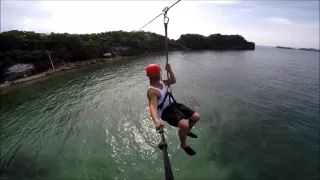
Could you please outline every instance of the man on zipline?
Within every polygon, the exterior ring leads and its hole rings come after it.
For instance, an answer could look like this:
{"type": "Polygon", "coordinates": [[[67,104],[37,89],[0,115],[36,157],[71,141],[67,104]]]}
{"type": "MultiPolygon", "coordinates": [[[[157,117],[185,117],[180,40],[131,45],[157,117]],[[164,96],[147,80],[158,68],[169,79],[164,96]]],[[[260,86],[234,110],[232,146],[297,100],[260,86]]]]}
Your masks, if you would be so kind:
{"type": "Polygon", "coordinates": [[[164,127],[164,123],[158,117],[167,122],[171,125],[179,128],[179,137],[181,142],[181,146],[188,155],[192,156],[196,154],[196,153],[191,147],[187,145],[186,141],[187,135],[193,138],[197,138],[197,135],[191,132],[191,130],[196,123],[200,120],[200,115],[196,112],[184,105],[176,102],[171,102],[175,100],[169,96],[166,96],[167,91],[167,87],[177,82],[169,64],[166,64],[166,69],[170,75],[170,79],[161,81],[161,69],[159,65],[155,64],[149,64],[146,69],[146,74],[149,78],[150,82],[150,86],[148,87],[147,94],[149,101],[149,108],[151,116],[157,128],[164,127]]]}

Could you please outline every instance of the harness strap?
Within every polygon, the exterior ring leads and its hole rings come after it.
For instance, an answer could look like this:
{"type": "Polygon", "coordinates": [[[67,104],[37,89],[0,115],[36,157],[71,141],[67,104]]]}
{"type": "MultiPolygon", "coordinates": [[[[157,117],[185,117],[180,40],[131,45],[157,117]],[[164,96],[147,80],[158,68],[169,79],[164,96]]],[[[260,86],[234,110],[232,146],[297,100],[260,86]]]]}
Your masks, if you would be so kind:
{"type": "Polygon", "coordinates": [[[176,101],[171,93],[167,91],[167,92],[163,100],[159,106],[158,104],[158,109],[162,109],[163,106],[165,101],[166,101],[167,96],[169,96],[169,105],[171,105],[172,104],[171,99],[172,97],[173,103],[176,103],[176,101]]]}

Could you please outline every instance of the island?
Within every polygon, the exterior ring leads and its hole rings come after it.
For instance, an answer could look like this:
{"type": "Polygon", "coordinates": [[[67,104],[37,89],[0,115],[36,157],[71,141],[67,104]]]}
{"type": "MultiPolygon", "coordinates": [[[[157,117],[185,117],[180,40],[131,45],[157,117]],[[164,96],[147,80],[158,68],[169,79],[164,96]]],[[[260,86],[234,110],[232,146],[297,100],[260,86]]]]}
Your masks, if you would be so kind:
{"type": "Polygon", "coordinates": [[[288,47],[278,46],[275,48],[285,49],[300,50],[305,51],[309,51],[320,52],[320,50],[319,49],[309,48],[296,48],[288,47]]]}
{"type": "Polygon", "coordinates": [[[309,51],[320,52],[320,50],[319,49],[309,48],[300,48],[297,50],[309,51]]]}
{"type": "Polygon", "coordinates": [[[278,46],[275,48],[286,49],[296,49],[294,48],[288,47],[278,46]]]}
{"type": "MultiPolygon", "coordinates": [[[[37,78],[60,71],[67,70],[117,58],[124,58],[129,56],[155,52],[163,52],[165,47],[165,36],[151,32],[139,31],[128,32],[124,31],[115,31],[87,34],[51,33],[38,33],[31,31],[25,31],[13,30],[0,33],[0,79],[1,83],[12,84],[19,83],[37,78]]],[[[255,50],[255,43],[249,42],[243,37],[239,35],[231,35],[213,34],[208,36],[204,36],[199,34],[182,34],[178,40],[168,39],[168,47],[169,51],[185,51],[201,49],[214,50],[255,50]]]]}

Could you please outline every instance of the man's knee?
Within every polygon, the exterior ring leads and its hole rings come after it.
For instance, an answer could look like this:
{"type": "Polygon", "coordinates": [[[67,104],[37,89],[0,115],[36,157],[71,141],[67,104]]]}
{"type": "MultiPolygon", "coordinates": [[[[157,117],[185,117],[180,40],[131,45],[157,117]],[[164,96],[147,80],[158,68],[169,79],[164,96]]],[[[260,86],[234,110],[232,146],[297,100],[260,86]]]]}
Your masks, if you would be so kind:
{"type": "Polygon", "coordinates": [[[179,121],[178,125],[180,129],[187,129],[185,130],[189,129],[189,124],[187,120],[183,119],[179,121]]]}
{"type": "Polygon", "coordinates": [[[200,119],[200,114],[196,112],[191,116],[190,120],[194,122],[198,122],[200,119]]]}

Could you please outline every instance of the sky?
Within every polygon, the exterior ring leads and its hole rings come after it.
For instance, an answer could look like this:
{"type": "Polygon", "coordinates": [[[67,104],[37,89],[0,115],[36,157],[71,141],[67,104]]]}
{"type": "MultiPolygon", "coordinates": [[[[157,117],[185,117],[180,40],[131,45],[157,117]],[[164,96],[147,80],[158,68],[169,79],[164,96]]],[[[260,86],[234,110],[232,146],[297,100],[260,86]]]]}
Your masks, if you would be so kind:
{"type": "MultiPolygon", "coordinates": [[[[201,34],[207,36],[214,33],[227,34],[238,34],[243,36],[246,40],[254,42],[258,45],[273,46],[287,46],[299,48],[315,48],[319,49],[319,0],[280,0],[276,1],[268,0],[256,0],[252,1],[246,0],[241,1],[213,0],[202,1],[190,0],[182,0],[167,13],[170,19],[168,26],[168,36],[172,39],[178,39],[181,34],[192,33],[201,34]]],[[[145,24],[162,12],[162,9],[173,4],[176,0],[148,1],[126,1],[122,0],[112,1],[101,0],[97,1],[67,1],[63,0],[45,1],[35,0],[37,1],[22,0],[18,1],[12,0],[1,0],[1,22],[0,31],[18,30],[31,31],[46,33],[52,32],[61,33],[96,33],[117,30],[129,31],[138,30],[145,24]]],[[[154,32],[158,34],[164,35],[163,15],[141,30],[154,32]]]]}

